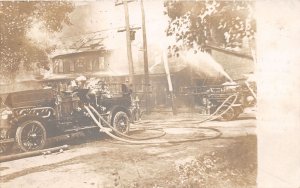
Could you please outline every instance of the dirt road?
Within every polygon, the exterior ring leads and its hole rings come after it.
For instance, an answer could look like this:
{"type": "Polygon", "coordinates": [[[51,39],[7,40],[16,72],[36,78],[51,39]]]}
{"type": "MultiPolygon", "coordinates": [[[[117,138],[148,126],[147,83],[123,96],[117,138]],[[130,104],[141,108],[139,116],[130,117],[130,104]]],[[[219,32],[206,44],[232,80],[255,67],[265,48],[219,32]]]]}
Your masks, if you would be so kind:
{"type": "MultiPolygon", "coordinates": [[[[256,175],[256,150],[255,119],[248,115],[244,115],[238,120],[230,122],[214,121],[201,124],[201,127],[207,127],[216,128],[223,133],[220,138],[205,140],[194,142],[188,142],[173,144],[131,145],[122,143],[118,143],[108,138],[104,138],[72,145],[70,150],[43,156],[39,156],[1,163],[0,167],[1,183],[1,188],[24,187],[28,187],[32,188],[43,187],[85,188],[92,187],[192,187],[255,187],[256,175]]],[[[163,127],[168,134],[158,140],[176,140],[188,138],[207,137],[217,135],[215,131],[208,129],[182,128],[185,127],[193,127],[198,125],[180,118],[176,119],[170,117],[169,119],[159,120],[143,120],[144,124],[149,124],[163,127]]],[[[148,131],[139,133],[135,136],[148,136],[158,133],[153,131],[148,131]]]]}

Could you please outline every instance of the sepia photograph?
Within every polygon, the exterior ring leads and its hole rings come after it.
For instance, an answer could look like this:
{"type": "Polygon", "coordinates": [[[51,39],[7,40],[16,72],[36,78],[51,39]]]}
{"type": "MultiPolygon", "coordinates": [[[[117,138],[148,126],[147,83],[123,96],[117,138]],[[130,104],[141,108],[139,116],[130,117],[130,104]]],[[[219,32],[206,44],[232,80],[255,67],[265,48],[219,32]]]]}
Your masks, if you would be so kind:
{"type": "Polygon", "coordinates": [[[295,50],[299,48],[300,35],[299,12],[300,4],[297,0],[284,1],[224,0],[98,0],[94,1],[0,1],[0,188],[54,188],[58,187],[73,188],[211,188],[300,188],[300,153],[299,149],[300,115],[300,78],[298,73],[300,57],[295,50]]]}

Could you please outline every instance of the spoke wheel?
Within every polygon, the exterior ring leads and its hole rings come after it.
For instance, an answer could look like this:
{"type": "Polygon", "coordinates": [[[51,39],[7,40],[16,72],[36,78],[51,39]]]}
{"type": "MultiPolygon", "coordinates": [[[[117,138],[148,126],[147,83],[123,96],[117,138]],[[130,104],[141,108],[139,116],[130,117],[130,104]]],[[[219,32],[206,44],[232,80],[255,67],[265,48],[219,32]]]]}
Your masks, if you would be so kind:
{"type": "Polygon", "coordinates": [[[120,132],[125,134],[129,132],[129,128],[130,124],[129,119],[126,113],[122,111],[120,111],[116,113],[113,119],[113,127],[119,131],[120,132]]]}
{"type": "Polygon", "coordinates": [[[24,151],[32,151],[42,149],[44,148],[46,141],[46,131],[43,125],[38,121],[34,120],[23,122],[21,126],[17,128],[16,136],[16,140],[20,149],[24,151]]]}
{"type": "MultiPolygon", "coordinates": [[[[221,117],[223,120],[230,121],[234,119],[236,115],[234,109],[231,107],[230,107],[225,114],[224,113],[221,117]]],[[[228,107],[228,105],[224,105],[220,110],[219,114],[223,113],[228,107]]]]}

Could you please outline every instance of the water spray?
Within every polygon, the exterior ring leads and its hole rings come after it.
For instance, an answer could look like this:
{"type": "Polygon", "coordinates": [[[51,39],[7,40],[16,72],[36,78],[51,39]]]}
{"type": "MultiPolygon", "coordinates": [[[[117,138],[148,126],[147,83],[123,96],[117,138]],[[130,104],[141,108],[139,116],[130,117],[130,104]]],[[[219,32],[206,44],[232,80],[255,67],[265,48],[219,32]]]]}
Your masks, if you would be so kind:
{"type": "Polygon", "coordinates": [[[196,73],[206,75],[210,77],[218,77],[221,75],[225,77],[229,82],[233,82],[232,78],[226,73],[224,69],[218,62],[213,59],[211,55],[205,52],[195,52],[195,50],[191,50],[187,51],[180,51],[179,53],[179,57],[175,59],[175,61],[182,62],[190,66],[194,69],[196,73]]]}

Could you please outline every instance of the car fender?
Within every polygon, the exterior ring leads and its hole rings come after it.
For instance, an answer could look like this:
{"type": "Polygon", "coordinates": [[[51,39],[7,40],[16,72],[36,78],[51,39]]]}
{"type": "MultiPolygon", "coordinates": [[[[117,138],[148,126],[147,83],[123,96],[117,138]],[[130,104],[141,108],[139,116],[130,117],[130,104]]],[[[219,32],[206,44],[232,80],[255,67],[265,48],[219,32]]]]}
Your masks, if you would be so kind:
{"type": "Polygon", "coordinates": [[[109,110],[110,111],[109,116],[109,121],[112,122],[114,115],[119,111],[124,111],[128,116],[130,120],[131,123],[132,121],[132,112],[127,108],[121,105],[114,105],[116,106],[112,106],[109,110]]]}

